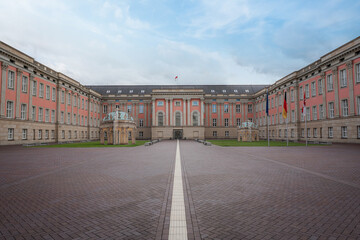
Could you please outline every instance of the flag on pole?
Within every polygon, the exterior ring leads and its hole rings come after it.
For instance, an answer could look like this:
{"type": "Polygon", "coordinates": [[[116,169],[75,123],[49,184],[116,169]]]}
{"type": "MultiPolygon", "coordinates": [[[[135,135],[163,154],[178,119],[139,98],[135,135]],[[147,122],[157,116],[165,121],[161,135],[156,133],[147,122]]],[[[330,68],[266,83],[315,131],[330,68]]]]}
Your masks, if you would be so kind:
{"type": "Polygon", "coordinates": [[[286,97],[286,93],[285,91],[284,99],[283,108],[282,115],[285,120],[287,117],[287,106],[286,97]]]}
{"type": "Polygon", "coordinates": [[[268,107],[269,103],[269,99],[268,92],[267,90],[266,104],[266,113],[268,117],[269,115],[269,105],[268,107]]]}
{"type": "Polygon", "coordinates": [[[305,115],[306,115],[306,95],[304,90],[303,103],[302,114],[305,115]]]}
{"type": "Polygon", "coordinates": [[[175,76],[175,80],[179,79],[178,78],[178,76],[175,76]]]}

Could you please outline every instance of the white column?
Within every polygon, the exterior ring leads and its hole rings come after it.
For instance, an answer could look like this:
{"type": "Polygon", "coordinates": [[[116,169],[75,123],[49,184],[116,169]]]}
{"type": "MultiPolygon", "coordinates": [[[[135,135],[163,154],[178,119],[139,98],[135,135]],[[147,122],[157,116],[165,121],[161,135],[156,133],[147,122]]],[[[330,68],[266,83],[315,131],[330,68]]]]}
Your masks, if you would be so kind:
{"type": "Polygon", "coordinates": [[[164,115],[165,119],[164,118],[165,122],[164,126],[168,126],[168,114],[169,116],[168,107],[168,100],[166,97],[165,102],[165,115],[164,113],[165,117],[164,115]]]}
{"type": "Polygon", "coordinates": [[[184,99],[183,100],[183,126],[186,126],[186,101],[188,100],[184,99]]]}
{"type": "Polygon", "coordinates": [[[204,101],[205,100],[201,99],[201,114],[200,112],[201,116],[200,114],[201,118],[200,117],[201,122],[200,125],[203,126],[204,126],[204,101]]]}
{"type": "Polygon", "coordinates": [[[6,103],[5,103],[6,83],[7,70],[8,66],[6,63],[2,62],[1,69],[2,67],[2,76],[1,81],[2,79],[1,86],[1,102],[0,117],[5,117],[6,114],[5,113],[6,103]]]}
{"type": "Polygon", "coordinates": [[[192,125],[190,123],[191,112],[190,111],[190,99],[188,99],[187,106],[188,104],[187,113],[187,117],[188,121],[187,122],[187,126],[188,126],[192,125]]]}
{"type": "Polygon", "coordinates": [[[17,74],[16,79],[14,79],[16,82],[16,89],[15,87],[16,95],[16,101],[15,106],[16,104],[16,110],[15,115],[16,119],[20,119],[21,118],[20,113],[21,115],[20,106],[21,106],[20,101],[20,93],[22,86],[22,73],[24,73],[20,70],[18,68],[16,72],[17,74]]]}
{"type": "Polygon", "coordinates": [[[155,100],[152,100],[152,107],[151,105],[152,109],[152,126],[155,126],[155,122],[156,124],[155,119],[155,100]]]}
{"type": "Polygon", "coordinates": [[[170,126],[173,126],[173,99],[170,99],[170,115],[169,113],[170,119],[170,126]]]}

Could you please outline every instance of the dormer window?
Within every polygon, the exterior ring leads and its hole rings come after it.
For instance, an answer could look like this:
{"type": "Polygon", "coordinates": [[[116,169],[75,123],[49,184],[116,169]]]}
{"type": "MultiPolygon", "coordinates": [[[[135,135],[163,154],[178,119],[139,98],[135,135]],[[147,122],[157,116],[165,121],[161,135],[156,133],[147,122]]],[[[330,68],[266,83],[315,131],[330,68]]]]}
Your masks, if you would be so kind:
{"type": "Polygon", "coordinates": [[[247,93],[249,93],[249,90],[247,89],[244,91],[247,93]]]}
{"type": "Polygon", "coordinates": [[[141,93],[145,93],[145,90],[141,90],[141,93]]]}
{"type": "Polygon", "coordinates": [[[223,93],[227,93],[226,92],[225,88],[224,90],[222,90],[223,93]]]}
{"type": "Polygon", "coordinates": [[[238,93],[238,90],[236,89],[233,91],[236,93],[238,93]]]}
{"type": "Polygon", "coordinates": [[[129,93],[133,93],[133,90],[129,90],[129,93]]]}
{"type": "Polygon", "coordinates": [[[123,92],[121,91],[123,90],[118,90],[118,92],[117,90],[118,94],[123,92]]]}
{"type": "Polygon", "coordinates": [[[211,90],[211,93],[215,93],[215,90],[211,90]]]}
{"type": "Polygon", "coordinates": [[[110,90],[107,90],[106,93],[110,93],[110,90]]]}

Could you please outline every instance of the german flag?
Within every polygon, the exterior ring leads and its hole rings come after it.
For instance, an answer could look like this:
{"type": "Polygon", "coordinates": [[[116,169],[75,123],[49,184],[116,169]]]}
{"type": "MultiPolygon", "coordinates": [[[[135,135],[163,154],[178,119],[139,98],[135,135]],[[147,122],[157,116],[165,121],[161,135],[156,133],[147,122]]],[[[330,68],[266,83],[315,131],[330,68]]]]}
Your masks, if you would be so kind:
{"type": "Polygon", "coordinates": [[[287,106],[286,97],[286,93],[285,91],[284,99],[283,108],[282,115],[285,120],[287,117],[287,106]]]}

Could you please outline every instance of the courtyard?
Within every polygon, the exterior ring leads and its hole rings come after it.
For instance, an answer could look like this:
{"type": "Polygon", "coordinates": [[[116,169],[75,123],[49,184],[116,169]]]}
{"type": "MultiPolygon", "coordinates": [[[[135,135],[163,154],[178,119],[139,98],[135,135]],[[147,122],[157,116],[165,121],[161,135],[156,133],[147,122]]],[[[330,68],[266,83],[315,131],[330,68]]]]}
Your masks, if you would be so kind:
{"type": "MultiPolygon", "coordinates": [[[[192,141],[179,141],[179,147],[185,210],[187,239],[360,239],[360,145],[340,145],[302,147],[232,147],[208,146],[192,141]]],[[[177,141],[161,141],[153,145],[125,148],[27,148],[16,146],[0,146],[0,239],[169,239],[170,217],[174,186],[174,177],[177,141]]]]}

